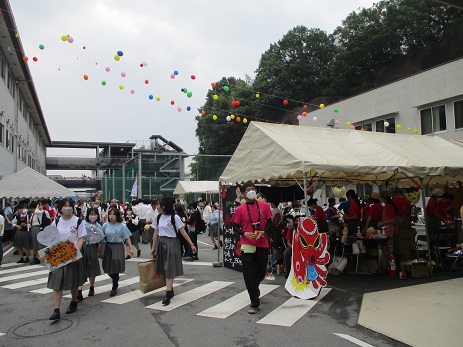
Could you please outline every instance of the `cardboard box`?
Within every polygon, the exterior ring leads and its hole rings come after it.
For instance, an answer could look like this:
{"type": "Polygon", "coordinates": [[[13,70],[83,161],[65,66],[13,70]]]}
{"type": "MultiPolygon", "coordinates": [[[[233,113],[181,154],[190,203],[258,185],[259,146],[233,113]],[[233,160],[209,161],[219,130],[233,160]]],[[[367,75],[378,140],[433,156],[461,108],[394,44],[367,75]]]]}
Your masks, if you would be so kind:
{"type": "Polygon", "coordinates": [[[420,278],[429,278],[428,263],[427,261],[420,261],[418,262],[412,262],[411,265],[411,277],[420,278]]]}

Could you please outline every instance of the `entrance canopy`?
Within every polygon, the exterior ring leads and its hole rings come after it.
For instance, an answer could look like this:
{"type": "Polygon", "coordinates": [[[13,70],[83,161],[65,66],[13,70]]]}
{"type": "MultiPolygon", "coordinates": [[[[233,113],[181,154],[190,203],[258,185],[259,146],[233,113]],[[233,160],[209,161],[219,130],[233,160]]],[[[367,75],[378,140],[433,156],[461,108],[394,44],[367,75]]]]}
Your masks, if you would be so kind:
{"type": "Polygon", "coordinates": [[[215,193],[215,194],[219,193],[219,181],[178,181],[175,189],[173,193],[175,195],[185,194],[192,193],[207,193],[211,194],[215,193]]]}
{"type": "Polygon", "coordinates": [[[0,181],[0,198],[33,198],[72,197],[76,195],[74,192],[55,182],[51,179],[28,167],[27,167],[14,174],[8,176],[0,181]]]}
{"type": "Polygon", "coordinates": [[[271,184],[294,184],[301,179],[320,180],[330,184],[362,183],[377,183],[411,184],[418,183],[423,185],[442,184],[463,180],[463,147],[436,136],[426,136],[382,133],[362,131],[251,122],[236,150],[220,178],[221,183],[231,183],[248,181],[265,181],[271,184]]]}

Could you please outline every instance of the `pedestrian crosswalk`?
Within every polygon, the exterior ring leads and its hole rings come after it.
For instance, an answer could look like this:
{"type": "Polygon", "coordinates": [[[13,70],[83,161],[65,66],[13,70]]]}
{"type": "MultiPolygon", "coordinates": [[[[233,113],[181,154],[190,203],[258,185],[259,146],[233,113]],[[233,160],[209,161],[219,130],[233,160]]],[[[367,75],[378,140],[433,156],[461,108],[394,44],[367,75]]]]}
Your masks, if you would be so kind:
{"type": "MultiPolygon", "coordinates": [[[[161,301],[165,287],[144,294],[138,290],[139,276],[129,276],[122,274],[119,283],[118,296],[107,297],[112,288],[111,279],[105,274],[96,277],[95,284],[95,297],[88,300],[98,300],[102,303],[110,305],[123,305],[144,298],[151,297],[157,301],[144,307],[155,312],[168,312],[173,311],[200,300],[212,303],[210,307],[199,312],[190,311],[197,316],[215,319],[225,319],[237,314],[249,306],[249,297],[243,283],[238,283],[230,281],[213,281],[205,284],[193,279],[181,277],[175,279],[174,284],[175,295],[169,306],[163,306],[161,301]],[[222,301],[217,294],[226,292],[230,296],[222,301]]],[[[282,292],[277,292],[268,299],[265,299],[265,314],[260,311],[256,316],[259,320],[255,323],[260,324],[290,327],[300,320],[330,292],[331,288],[324,288],[318,297],[313,300],[303,300],[291,297],[277,284],[270,284],[262,283],[260,286],[261,298],[266,296],[278,289],[282,292]]],[[[0,270],[0,290],[13,290],[39,294],[49,294],[53,291],[46,287],[49,272],[43,265],[3,264],[0,270]]],[[[84,299],[88,297],[88,281],[83,290],[84,299]]],[[[70,294],[64,296],[69,298],[70,294]]]]}

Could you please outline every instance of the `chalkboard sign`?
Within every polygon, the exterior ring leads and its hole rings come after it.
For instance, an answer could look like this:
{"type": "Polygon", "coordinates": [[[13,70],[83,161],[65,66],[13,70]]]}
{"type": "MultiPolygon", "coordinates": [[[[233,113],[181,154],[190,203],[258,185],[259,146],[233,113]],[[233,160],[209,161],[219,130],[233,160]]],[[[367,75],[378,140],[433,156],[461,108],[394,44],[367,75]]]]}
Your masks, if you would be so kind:
{"type": "Polygon", "coordinates": [[[232,220],[233,214],[236,210],[236,209],[240,204],[238,200],[239,196],[237,192],[237,186],[222,186],[222,198],[225,228],[224,231],[224,266],[237,271],[242,271],[242,265],[240,257],[240,235],[234,234],[232,220]]]}

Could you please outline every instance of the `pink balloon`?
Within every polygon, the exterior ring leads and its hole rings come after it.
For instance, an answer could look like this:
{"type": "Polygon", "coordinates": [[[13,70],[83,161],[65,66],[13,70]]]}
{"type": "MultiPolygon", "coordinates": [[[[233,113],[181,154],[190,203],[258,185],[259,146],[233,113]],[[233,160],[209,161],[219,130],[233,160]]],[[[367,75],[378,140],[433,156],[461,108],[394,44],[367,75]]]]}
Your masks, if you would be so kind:
{"type": "Polygon", "coordinates": [[[336,120],[335,123],[337,125],[341,122],[338,120],[336,120]]]}
{"type": "Polygon", "coordinates": [[[73,43],[74,41],[73,37],[69,36],[67,40],[69,43],[73,43]]]}
{"type": "Polygon", "coordinates": [[[126,73],[125,72],[121,72],[121,76],[124,77],[126,77],[126,73]]]}
{"type": "Polygon", "coordinates": [[[297,117],[298,120],[301,120],[302,118],[301,114],[300,116],[299,114],[297,117]]]}
{"type": "Polygon", "coordinates": [[[110,71],[110,67],[106,67],[105,69],[108,73],[110,71]]]}
{"type": "Polygon", "coordinates": [[[175,79],[175,74],[172,73],[170,76],[171,79],[175,79]]]}
{"type": "Polygon", "coordinates": [[[227,121],[230,121],[231,119],[230,115],[229,117],[228,115],[226,118],[227,121]]]}
{"type": "Polygon", "coordinates": [[[132,89],[130,92],[132,94],[136,93],[134,92],[136,91],[132,89]]]}
{"type": "Polygon", "coordinates": [[[355,126],[353,125],[352,124],[350,128],[353,130],[355,130],[355,126]]]}
{"type": "Polygon", "coordinates": [[[182,110],[181,106],[180,108],[179,106],[177,109],[178,112],[181,112],[182,110]]]}

